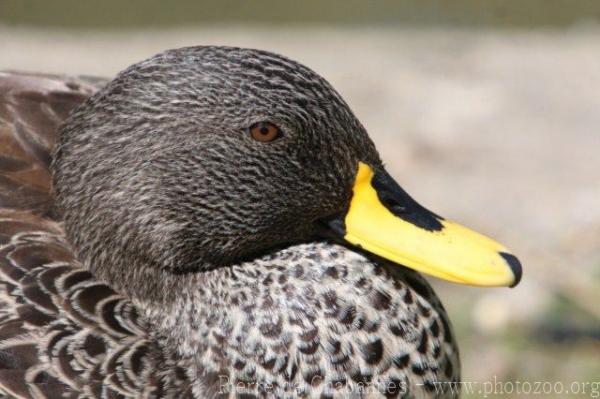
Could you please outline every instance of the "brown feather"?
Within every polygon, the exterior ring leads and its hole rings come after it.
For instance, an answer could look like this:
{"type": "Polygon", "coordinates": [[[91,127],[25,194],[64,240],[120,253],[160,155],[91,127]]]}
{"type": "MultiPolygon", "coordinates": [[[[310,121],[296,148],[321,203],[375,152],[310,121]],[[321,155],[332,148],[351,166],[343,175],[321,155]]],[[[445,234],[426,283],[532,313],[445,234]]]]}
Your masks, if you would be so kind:
{"type": "Polygon", "coordinates": [[[130,302],[96,279],[77,262],[65,240],[60,220],[54,211],[50,183],[49,162],[58,127],[71,111],[106,81],[92,78],[73,78],[15,73],[0,73],[0,397],[47,398],[105,397],[110,398],[134,397],[145,389],[143,382],[155,377],[142,375],[152,369],[151,346],[143,326],[139,324],[136,309],[130,302]]]}

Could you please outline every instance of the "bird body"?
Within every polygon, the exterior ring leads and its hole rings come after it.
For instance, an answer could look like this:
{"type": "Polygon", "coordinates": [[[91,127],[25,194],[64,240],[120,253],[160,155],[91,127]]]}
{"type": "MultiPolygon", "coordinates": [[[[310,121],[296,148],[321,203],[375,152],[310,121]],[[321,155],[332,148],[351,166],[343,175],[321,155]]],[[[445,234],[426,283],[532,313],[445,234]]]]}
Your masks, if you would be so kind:
{"type": "MultiPolygon", "coordinates": [[[[103,80],[2,73],[0,82],[0,394],[20,398],[95,397],[204,398],[215,397],[404,397],[456,397],[460,371],[458,350],[446,312],[427,282],[415,271],[398,265],[402,251],[386,238],[373,240],[360,234],[364,220],[358,199],[380,197],[384,224],[409,236],[414,229],[430,231],[434,245],[452,224],[416,204],[385,173],[373,144],[340,96],[318,75],[297,63],[272,53],[236,48],[196,47],[168,51],[131,67],[106,84],[103,80]]],[[[489,244],[496,274],[460,271],[446,278],[456,281],[478,280],[484,285],[511,283],[519,277],[503,248],[489,244]]],[[[435,255],[407,259],[411,268],[431,267],[432,274],[446,275],[435,255]]],[[[373,199],[367,213],[381,205],[373,199]]],[[[483,260],[488,253],[476,253],[483,260]]]]}

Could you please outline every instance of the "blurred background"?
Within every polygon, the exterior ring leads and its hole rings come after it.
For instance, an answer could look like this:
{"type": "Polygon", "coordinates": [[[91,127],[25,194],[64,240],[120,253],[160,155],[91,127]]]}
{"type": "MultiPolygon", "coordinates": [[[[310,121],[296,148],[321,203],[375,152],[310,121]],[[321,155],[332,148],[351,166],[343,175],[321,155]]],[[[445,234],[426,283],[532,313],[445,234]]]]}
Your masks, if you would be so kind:
{"type": "MultiPolygon", "coordinates": [[[[484,232],[509,246],[521,259],[525,269],[522,283],[514,289],[478,289],[431,280],[447,308],[461,344],[464,381],[563,382],[565,391],[547,397],[600,397],[600,185],[600,1],[534,0],[377,1],[345,0],[289,2],[279,1],[179,1],[105,0],[101,2],[0,0],[0,70],[20,70],[60,74],[111,76],[128,65],[168,48],[205,44],[244,46],[276,51],[304,63],[327,78],[345,98],[373,137],[391,174],[418,200],[438,213],[484,232]],[[573,382],[589,383],[583,394],[565,394],[573,382]]],[[[529,395],[505,392],[497,397],[517,398],[529,395]]],[[[463,397],[484,397],[481,391],[463,397]]]]}

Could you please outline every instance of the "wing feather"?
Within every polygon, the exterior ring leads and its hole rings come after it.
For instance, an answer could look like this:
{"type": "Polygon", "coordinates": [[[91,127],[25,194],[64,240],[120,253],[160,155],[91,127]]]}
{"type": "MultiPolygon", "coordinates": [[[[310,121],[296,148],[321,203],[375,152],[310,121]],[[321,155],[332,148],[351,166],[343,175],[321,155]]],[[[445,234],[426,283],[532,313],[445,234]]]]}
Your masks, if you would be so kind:
{"type": "Polygon", "coordinates": [[[0,72],[0,397],[33,398],[112,398],[139,397],[141,391],[146,395],[160,394],[161,385],[154,366],[160,354],[150,339],[134,305],[81,267],[65,239],[59,216],[53,208],[49,167],[58,127],[73,109],[104,84],[105,80],[90,78],[71,78],[56,76],[0,72]]]}

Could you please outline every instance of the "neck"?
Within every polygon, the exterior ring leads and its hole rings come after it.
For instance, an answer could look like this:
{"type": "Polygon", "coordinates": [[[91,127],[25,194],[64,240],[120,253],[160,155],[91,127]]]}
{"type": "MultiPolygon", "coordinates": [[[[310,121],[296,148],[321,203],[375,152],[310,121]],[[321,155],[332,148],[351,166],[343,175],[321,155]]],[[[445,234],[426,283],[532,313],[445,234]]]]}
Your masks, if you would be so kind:
{"type": "Polygon", "coordinates": [[[335,299],[337,295],[350,297],[355,289],[353,281],[373,273],[371,264],[360,255],[338,246],[312,243],[292,247],[242,264],[189,275],[177,280],[180,285],[171,287],[177,292],[177,299],[166,303],[136,301],[136,305],[143,310],[163,349],[169,358],[176,359],[187,371],[188,377],[197,390],[207,385],[207,380],[224,383],[238,379],[247,380],[270,381],[274,379],[284,385],[297,371],[298,365],[289,360],[313,351],[316,344],[315,337],[309,335],[326,319],[317,312],[335,311],[335,299]],[[301,345],[291,346],[293,334],[308,334],[301,345]],[[319,310],[312,309],[315,302],[322,304],[319,310]]]}
{"type": "MultiPolygon", "coordinates": [[[[285,397],[294,395],[301,391],[315,393],[345,376],[353,376],[347,382],[346,389],[357,389],[361,379],[377,375],[384,377],[392,361],[411,351],[426,351],[423,358],[440,369],[458,364],[457,355],[449,325],[439,301],[425,280],[415,272],[404,268],[379,265],[344,247],[327,243],[309,243],[295,246],[237,265],[184,275],[168,276],[156,284],[164,293],[160,297],[174,300],[133,299],[134,303],[145,316],[151,341],[157,345],[165,361],[159,365],[165,381],[184,380],[181,384],[173,384],[167,397],[181,398],[183,390],[191,389],[195,397],[218,397],[225,393],[240,389],[257,396],[285,397]],[[424,336],[434,323],[437,332],[424,336]],[[181,377],[176,370],[183,370],[185,376],[181,377]]],[[[407,369],[395,369],[401,378],[408,378],[407,369]]]]}

